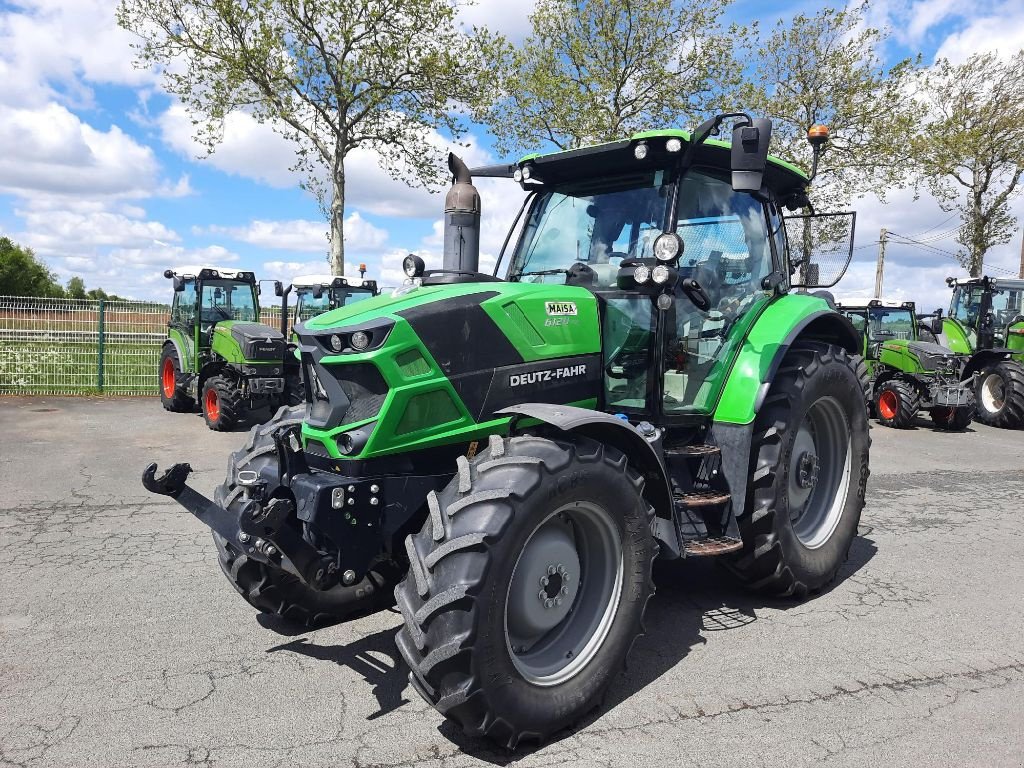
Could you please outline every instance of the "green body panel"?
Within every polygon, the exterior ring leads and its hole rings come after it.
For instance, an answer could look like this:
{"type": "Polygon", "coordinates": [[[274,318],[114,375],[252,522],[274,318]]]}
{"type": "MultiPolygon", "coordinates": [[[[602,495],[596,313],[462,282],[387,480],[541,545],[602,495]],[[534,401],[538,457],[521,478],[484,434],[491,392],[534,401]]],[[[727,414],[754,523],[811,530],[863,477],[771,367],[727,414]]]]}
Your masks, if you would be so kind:
{"type": "Polygon", "coordinates": [[[757,402],[761,388],[768,383],[775,359],[795,329],[804,321],[816,314],[825,313],[836,314],[824,299],[806,294],[788,294],[772,301],[756,319],[741,346],[737,358],[732,366],[718,405],[714,412],[714,421],[735,424],[748,424],[753,421],[757,402]]]}
{"type": "Polygon", "coordinates": [[[1024,362],[1024,321],[1008,326],[1006,347],[1021,354],[1014,354],[1014,358],[1021,362],[1024,362]]]}
{"type": "Polygon", "coordinates": [[[942,318],[943,327],[942,332],[946,342],[945,346],[955,353],[962,354],[973,354],[974,350],[974,346],[971,340],[973,333],[969,334],[967,330],[961,323],[954,319],[947,316],[942,318]]]}
{"type": "Polygon", "coordinates": [[[220,358],[229,364],[262,365],[276,365],[278,361],[269,361],[265,360],[255,361],[248,360],[243,356],[241,347],[237,341],[232,335],[231,329],[238,321],[226,320],[217,322],[211,334],[211,351],[220,358]]]}
{"type": "Polygon", "coordinates": [[[189,336],[184,333],[178,328],[169,328],[168,337],[181,351],[183,359],[179,360],[179,365],[182,372],[194,372],[195,368],[195,338],[189,336]]]}
{"type": "MultiPolygon", "coordinates": [[[[422,287],[398,297],[379,296],[320,315],[305,323],[306,332],[342,329],[386,316],[395,323],[383,345],[373,351],[325,356],[320,363],[325,366],[367,363],[375,365],[388,387],[388,393],[376,417],[339,425],[323,431],[304,423],[303,438],[320,442],[331,457],[339,460],[368,458],[449,443],[464,442],[507,431],[508,417],[479,423],[470,414],[437,362],[400,312],[427,304],[479,293],[495,293],[479,305],[527,362],[601,352],[597,299],[586,289],[566,285],[494,282],[422,287]],[[341,433],[372,422],[377,422],[361,453],[341,456],[335,438],[341,433]],[[550,316],[546,310],[547,302],[575,305],[576,315],[550,316]]],[[[598,405],[595,398],[573,404],[593,408],[598,405]]]]}
{"type": "Polygon", "coordinates": [[[902,339],[897,339],[884,342],[881,346],[877,363],[911,374],[925,373],[927,370],[915,354],[908,347],[910,340],[902,339]]]}

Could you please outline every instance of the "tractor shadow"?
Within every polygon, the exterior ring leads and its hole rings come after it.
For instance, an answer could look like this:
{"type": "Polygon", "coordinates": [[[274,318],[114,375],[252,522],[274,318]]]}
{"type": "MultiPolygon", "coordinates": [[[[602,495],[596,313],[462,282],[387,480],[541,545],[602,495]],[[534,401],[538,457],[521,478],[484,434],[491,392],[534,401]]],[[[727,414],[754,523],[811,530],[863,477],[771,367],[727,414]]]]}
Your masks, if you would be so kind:
{"type": "Polygon", "coordinates": [[[869,538],[870,528],[862,525],[860,534],[854,538],[847,560],[832,585],[804,601],[766,597],[747,590],[709,558],[691,558],[680,561],[664,561],[655,563],[654,576],[657,592],[648,605],[645,617],[645,633],[633,646],[626,669],[613,683],[602,705],[570,728],[554,735],[543,745],[527,744],[511,753],[482,738],[466,736],[454,723],[446,720],[438,728],[439,732],[468,755],[498,766],[514,764],[540,750],[585,730],[616,707],[622,705],[684,660],[693,648],[708,643],[707,635],[714,632],[740,630],[758,620],[757,609],[786,610],[823,597],[870,561],[878,551],[874,541],[869,538]]]}
{"type": "MultiPolygon", "coordinates": [[[[445,720],[438,727],[438,733],[468,755],[497,766],[511,765],[543,748],[581,732],[681,663],[695,646],[707,644],[710,633],[740,630],[758,621],[758,609],[787,610],[808,602],[759,596],[746,590],[711,559],[693,558],[681,561],[656,563],[653,576],[658,590],[647,607],[644,635],[634,644],[626,670],[614,681],[602,705],[572,727],[553,736],[543,745],[527,744],[510,753],[484,738],[466,736],[455,723],[445,720]]],[[[408,673],[394,645],[398,627],[382,630],[346,644],[317,646],[306,637],[310,629],[262,614],[257,621],[266,629],[294,639],[268,649],[268,653],[284,651],[343,666],[362,676],[379,706],[367,719],[378,719],[407,704],[408,673]]],[[[848,559],[833,585],[808,599],[812,601],[824,598],[833,588],[865,566],[878,552],[869,527],[863,525],[852,543],[848,559]]]]}

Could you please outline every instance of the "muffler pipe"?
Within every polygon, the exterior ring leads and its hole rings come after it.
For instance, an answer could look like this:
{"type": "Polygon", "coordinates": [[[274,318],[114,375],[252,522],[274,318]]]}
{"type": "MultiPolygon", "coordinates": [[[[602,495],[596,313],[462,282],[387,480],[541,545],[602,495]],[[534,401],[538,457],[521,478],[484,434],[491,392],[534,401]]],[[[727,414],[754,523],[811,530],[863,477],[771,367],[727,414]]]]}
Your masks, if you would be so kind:
{"type": "Polygon", "coordinates": [[[453,175],[453,184],[446,196],[444,215],[444,236],[443,269],[470,272],[479,272],[479,250],[481,211],[480,195],[472,182],[472,177],[466,164],[453,153],[448,155],[448,166],[453,175]]]}

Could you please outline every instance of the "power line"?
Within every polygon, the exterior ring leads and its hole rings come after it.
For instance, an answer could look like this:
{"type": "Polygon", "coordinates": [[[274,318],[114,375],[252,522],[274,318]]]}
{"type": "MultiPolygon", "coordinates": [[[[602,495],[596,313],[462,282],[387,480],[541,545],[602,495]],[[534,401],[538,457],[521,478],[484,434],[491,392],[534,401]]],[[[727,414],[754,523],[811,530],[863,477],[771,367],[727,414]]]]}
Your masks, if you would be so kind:
{"type": "Polygon", "coordinates": [[[922,232],[914,236],[919,237],[943,225],[959,214],[955,212],[949,216],[941,222],[927,229],[922,232]]]}
{"type": "MultiPolygon", "coordinates": [[[[927,252],[939,254],[948,258],[963,266],[956,254],[936,247],[909,237],[890,232],[889,236],[905,241],[900,244],[918,248],[927,252]]],[[[995,265],[987,265],[987,269],[1001,272],[1012,276],[1016,274],[1012,271],[995,265]]]]}

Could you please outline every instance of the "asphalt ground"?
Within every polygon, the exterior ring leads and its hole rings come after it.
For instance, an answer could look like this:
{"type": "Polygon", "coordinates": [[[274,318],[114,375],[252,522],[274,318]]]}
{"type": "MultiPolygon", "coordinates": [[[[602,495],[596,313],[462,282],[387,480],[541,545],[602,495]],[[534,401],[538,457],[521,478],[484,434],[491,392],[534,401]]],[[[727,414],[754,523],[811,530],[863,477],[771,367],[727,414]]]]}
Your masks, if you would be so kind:
{"type": "Polygon", "coordinates": [[[146,462],[190,461],[196,488],[211,493],[243,435],[210,433],[198,415],[166,414],[154,399],[4,398],[0,408],[0,766],[386,766],[553,765],[1024,766],[1024,434],[974,425],[965,435],[934,432],[924,420],[913,432],[874,427],[868,502],[849,560],[834,588],[804,603],[764,600],[736,587],[713,563],[692,559],[658,568],[646,629],[602,709],[545,746],[509,753],[464,736],[421,701],[409,686],[392,644],[400,616],[388,611],[346,624],[301,633],[254,613],[221,576],[208,530],[173,504],[145,492],[138,479],[146,462]]]}

